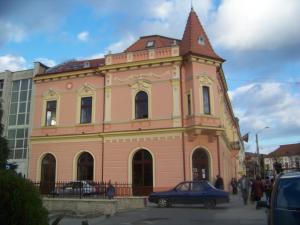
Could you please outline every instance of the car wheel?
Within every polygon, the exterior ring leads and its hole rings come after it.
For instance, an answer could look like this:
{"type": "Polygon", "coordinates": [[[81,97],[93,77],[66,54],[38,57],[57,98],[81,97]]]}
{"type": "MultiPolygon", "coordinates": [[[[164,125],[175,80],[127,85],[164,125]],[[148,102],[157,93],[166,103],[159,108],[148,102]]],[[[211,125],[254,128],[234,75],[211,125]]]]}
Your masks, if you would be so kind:
{"type": "Polygon", "coordinates": [[[158,207],[163,208],[168,206],[168,202],[167,199],[163,198],[160,198],[158,201],[158,207]]]}
{"type": "Polygon", "coordinates": [[[206,209],[214,209],[216,207],[216,203],[215,200],[209,199],[207,199],[206,201],[205,199],[204,206],[206,209]]]}

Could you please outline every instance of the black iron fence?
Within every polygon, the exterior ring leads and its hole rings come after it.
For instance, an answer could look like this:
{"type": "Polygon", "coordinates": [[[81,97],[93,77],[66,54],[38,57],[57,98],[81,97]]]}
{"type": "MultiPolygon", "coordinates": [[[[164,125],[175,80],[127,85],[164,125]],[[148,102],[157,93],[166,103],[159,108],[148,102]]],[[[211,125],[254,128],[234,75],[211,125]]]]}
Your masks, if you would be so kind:
{"type": "Polygon", "coordinates": [[[34,182],[34,184],[41,194],[45,196],[52,197],[72,197],[79,198],[106,198],[111,197],[112,193],[114,197],[137,196],[145,196],[153,191],[153,187],[143,186],[133,186],[127,183],[113,183],[105,182],[83,181],[73,181],[69,182],[34,182]]]}

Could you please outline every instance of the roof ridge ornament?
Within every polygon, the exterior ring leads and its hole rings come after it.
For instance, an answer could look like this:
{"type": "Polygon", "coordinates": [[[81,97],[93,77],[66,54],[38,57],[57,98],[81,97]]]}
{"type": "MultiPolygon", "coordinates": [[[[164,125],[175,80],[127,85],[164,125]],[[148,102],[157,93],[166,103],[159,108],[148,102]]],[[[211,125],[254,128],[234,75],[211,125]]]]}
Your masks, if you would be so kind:
{"type": "Polygon", "coordinates": [[[193,0],[191,0],[191,11],[194,11],[193,4],[193,0]]]}

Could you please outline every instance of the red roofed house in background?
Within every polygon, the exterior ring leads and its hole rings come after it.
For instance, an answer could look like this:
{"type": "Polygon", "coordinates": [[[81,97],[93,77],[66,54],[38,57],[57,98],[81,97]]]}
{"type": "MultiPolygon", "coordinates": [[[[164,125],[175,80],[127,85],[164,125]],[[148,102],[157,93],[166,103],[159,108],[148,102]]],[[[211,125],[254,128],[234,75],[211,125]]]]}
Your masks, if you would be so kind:
{"type": "Polygon", "coordinates": [[[240,158],[244,151],[238,123],[234,115],[227,92],[227,87],[222,67],[224,60],[215,53],[195,11],[191,9],[182,40],[156,35],[142,37],[121,53],[109,54],[102,59],[67,62],[53,68],[47,68],[39,63],[35,65],[34,90],[34,110],[29,161],[29,178],[34,181],[53,183],[59,181],[82,180],[125,182],[133,185],[133,195],[145,195],[154,190],[168,189],[181,181],[205,179],[213,182],[218,174],[224,179],[225,189],[229,190],[231,178],[239,176],[244,171],[240,158]]]}
{"type": "Polygon", "coordinates": [[[280,147],[270,153],[264,158],[265,170],[273,170],[273,165],[276,161],[282,164],[282,168],[285,169],[300,169],[300,143],[298,143],[294,144],[280,145],[280,147]]]}

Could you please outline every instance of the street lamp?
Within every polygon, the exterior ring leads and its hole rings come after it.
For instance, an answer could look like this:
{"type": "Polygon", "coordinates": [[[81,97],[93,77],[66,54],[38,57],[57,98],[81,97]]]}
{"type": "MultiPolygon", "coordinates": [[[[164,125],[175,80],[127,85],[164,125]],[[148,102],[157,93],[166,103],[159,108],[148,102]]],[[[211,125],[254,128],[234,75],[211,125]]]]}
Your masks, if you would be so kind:
{"type": "Polygon", "coordinates": [[[260,166],[260,162],[259,158],[260,160],[259,154],[259,150],[258,137],[258,133],[262,132],[264,130],[270,128],[267,126],[263,128],[256,132],[256,147],[257,161],[258,169],[257,174],[261,175],[260,174],[261,169],[260,166]]]}

